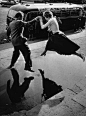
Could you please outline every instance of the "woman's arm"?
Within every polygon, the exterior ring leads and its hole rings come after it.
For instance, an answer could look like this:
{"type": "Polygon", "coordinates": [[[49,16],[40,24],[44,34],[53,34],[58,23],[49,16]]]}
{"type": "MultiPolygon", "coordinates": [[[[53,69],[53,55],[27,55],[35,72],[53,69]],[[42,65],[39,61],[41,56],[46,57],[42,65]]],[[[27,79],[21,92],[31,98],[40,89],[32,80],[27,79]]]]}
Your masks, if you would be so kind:
{"type": "Polygon", "coordinates": [[[43,24],[43,21],[41,17],[40,20],[40,24],[42,29],[43,29],[49,26],[51,22],[51,18],[46,24],[43,24]]]}
{"type": "Polygon", "coordinates": [[[28,23],[30,23],[35,21],[39,18],[37,17],[27,22],[28,23]]]}
{"type": "Polygon", "coordinates": [[[39,18],[39,16],[38,16],[33,19],[27,22],[29,24],[33,22],[38,20],[39,18]]]}
{"type": "Polygon", "coordinates": [[[33,19],[27,22],[24,22],[24,26],[26,26],[30,24],[31,23],[32,23],[38,19],[39,19],[39,16],[38,16],[33,19]]]}

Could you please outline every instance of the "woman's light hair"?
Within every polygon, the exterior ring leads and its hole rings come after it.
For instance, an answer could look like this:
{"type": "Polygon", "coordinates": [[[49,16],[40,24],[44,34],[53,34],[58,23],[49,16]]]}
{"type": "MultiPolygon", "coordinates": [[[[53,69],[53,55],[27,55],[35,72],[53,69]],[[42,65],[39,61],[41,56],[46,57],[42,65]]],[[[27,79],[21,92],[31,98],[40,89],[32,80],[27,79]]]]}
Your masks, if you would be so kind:
{"type": "Polygon", "coordinates": [[[44,10],[43,15],[44,17],[49,18],[53,17],[53,14],[49,9],[45,11],[44,10]]]}

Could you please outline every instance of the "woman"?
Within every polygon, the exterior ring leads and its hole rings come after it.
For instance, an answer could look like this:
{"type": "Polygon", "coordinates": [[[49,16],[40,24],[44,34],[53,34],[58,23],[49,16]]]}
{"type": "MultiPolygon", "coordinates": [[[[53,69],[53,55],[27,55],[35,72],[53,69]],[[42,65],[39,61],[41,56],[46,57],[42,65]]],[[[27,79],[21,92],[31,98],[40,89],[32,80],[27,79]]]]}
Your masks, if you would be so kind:
{"type": "Polygon", "coordinates": [[[41,27],[43,29],[47,27],[48,27],[48,29],[51,34],[49,34],[50,36],[45,48],[44,52],[40,55],[43,56],[41,55],[46,55],[47,50],[50,50],[55,51],[60,54],[69,55],[73,54],[79,56],[84,62],[85,60],[85,58],[83,54],[75,52],[81,47],[79,46],[67,38],[65,34],[59,30],[59,25],[56,19],[56,17],[54,17],[52,12],[48,10],[46,10],[43,14],[43,15],[47,21],[46,25],[45,23],[44,25],[42,19],[41,15],[39,18],[41,27]]]}

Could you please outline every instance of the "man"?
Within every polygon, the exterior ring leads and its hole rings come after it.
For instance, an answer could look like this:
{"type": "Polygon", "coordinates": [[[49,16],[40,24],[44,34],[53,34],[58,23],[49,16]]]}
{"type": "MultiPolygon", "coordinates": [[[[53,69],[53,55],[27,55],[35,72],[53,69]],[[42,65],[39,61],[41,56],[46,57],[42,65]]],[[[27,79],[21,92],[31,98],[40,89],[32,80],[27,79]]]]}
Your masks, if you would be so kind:
{"type": "Polygon", "coordinates": [[[7,31],[8,34],[11,35],[11,39],[14,49],[11,62],[10,66],[7,68],[10,69],[13,67],[17,60],[20,54],[20,50],[23,55],[25,60],[25,66],[24,70],[29,70],[27,71],[35,72],[31,69],[32,65],[32,61],[30,55],[31,54],[30,50],[26,44],[27,39],[24,37],[23,37],[22,33],[23,29],[25,26],[29,26],[29,22],[30,23],[36,20],[37,18],[37,17],[34,19],[28,22],[26,22],[22,21],[22,16],[21,12],[19,12],[15,15],[14,19],[15,18],[10,24],[7,31]]]}

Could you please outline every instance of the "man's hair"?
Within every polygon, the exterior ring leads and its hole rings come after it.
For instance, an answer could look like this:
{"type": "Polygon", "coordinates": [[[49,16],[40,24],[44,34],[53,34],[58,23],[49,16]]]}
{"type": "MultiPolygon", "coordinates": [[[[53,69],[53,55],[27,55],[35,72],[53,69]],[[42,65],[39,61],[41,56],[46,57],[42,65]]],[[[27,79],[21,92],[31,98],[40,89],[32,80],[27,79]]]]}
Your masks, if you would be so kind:
{"type": "Polygon", "coordinates": [[[47,18],[51,18],[53,15],[54,14],[50,11],[48,10],[44,12],[43,15],[43,16],[47,18]]]}
{"type": "Polygon", "coordinates": [[[19,11],[15,16],[15,18],[17,18],[21,17],[22,19],[22,15],[19,11]]]}

